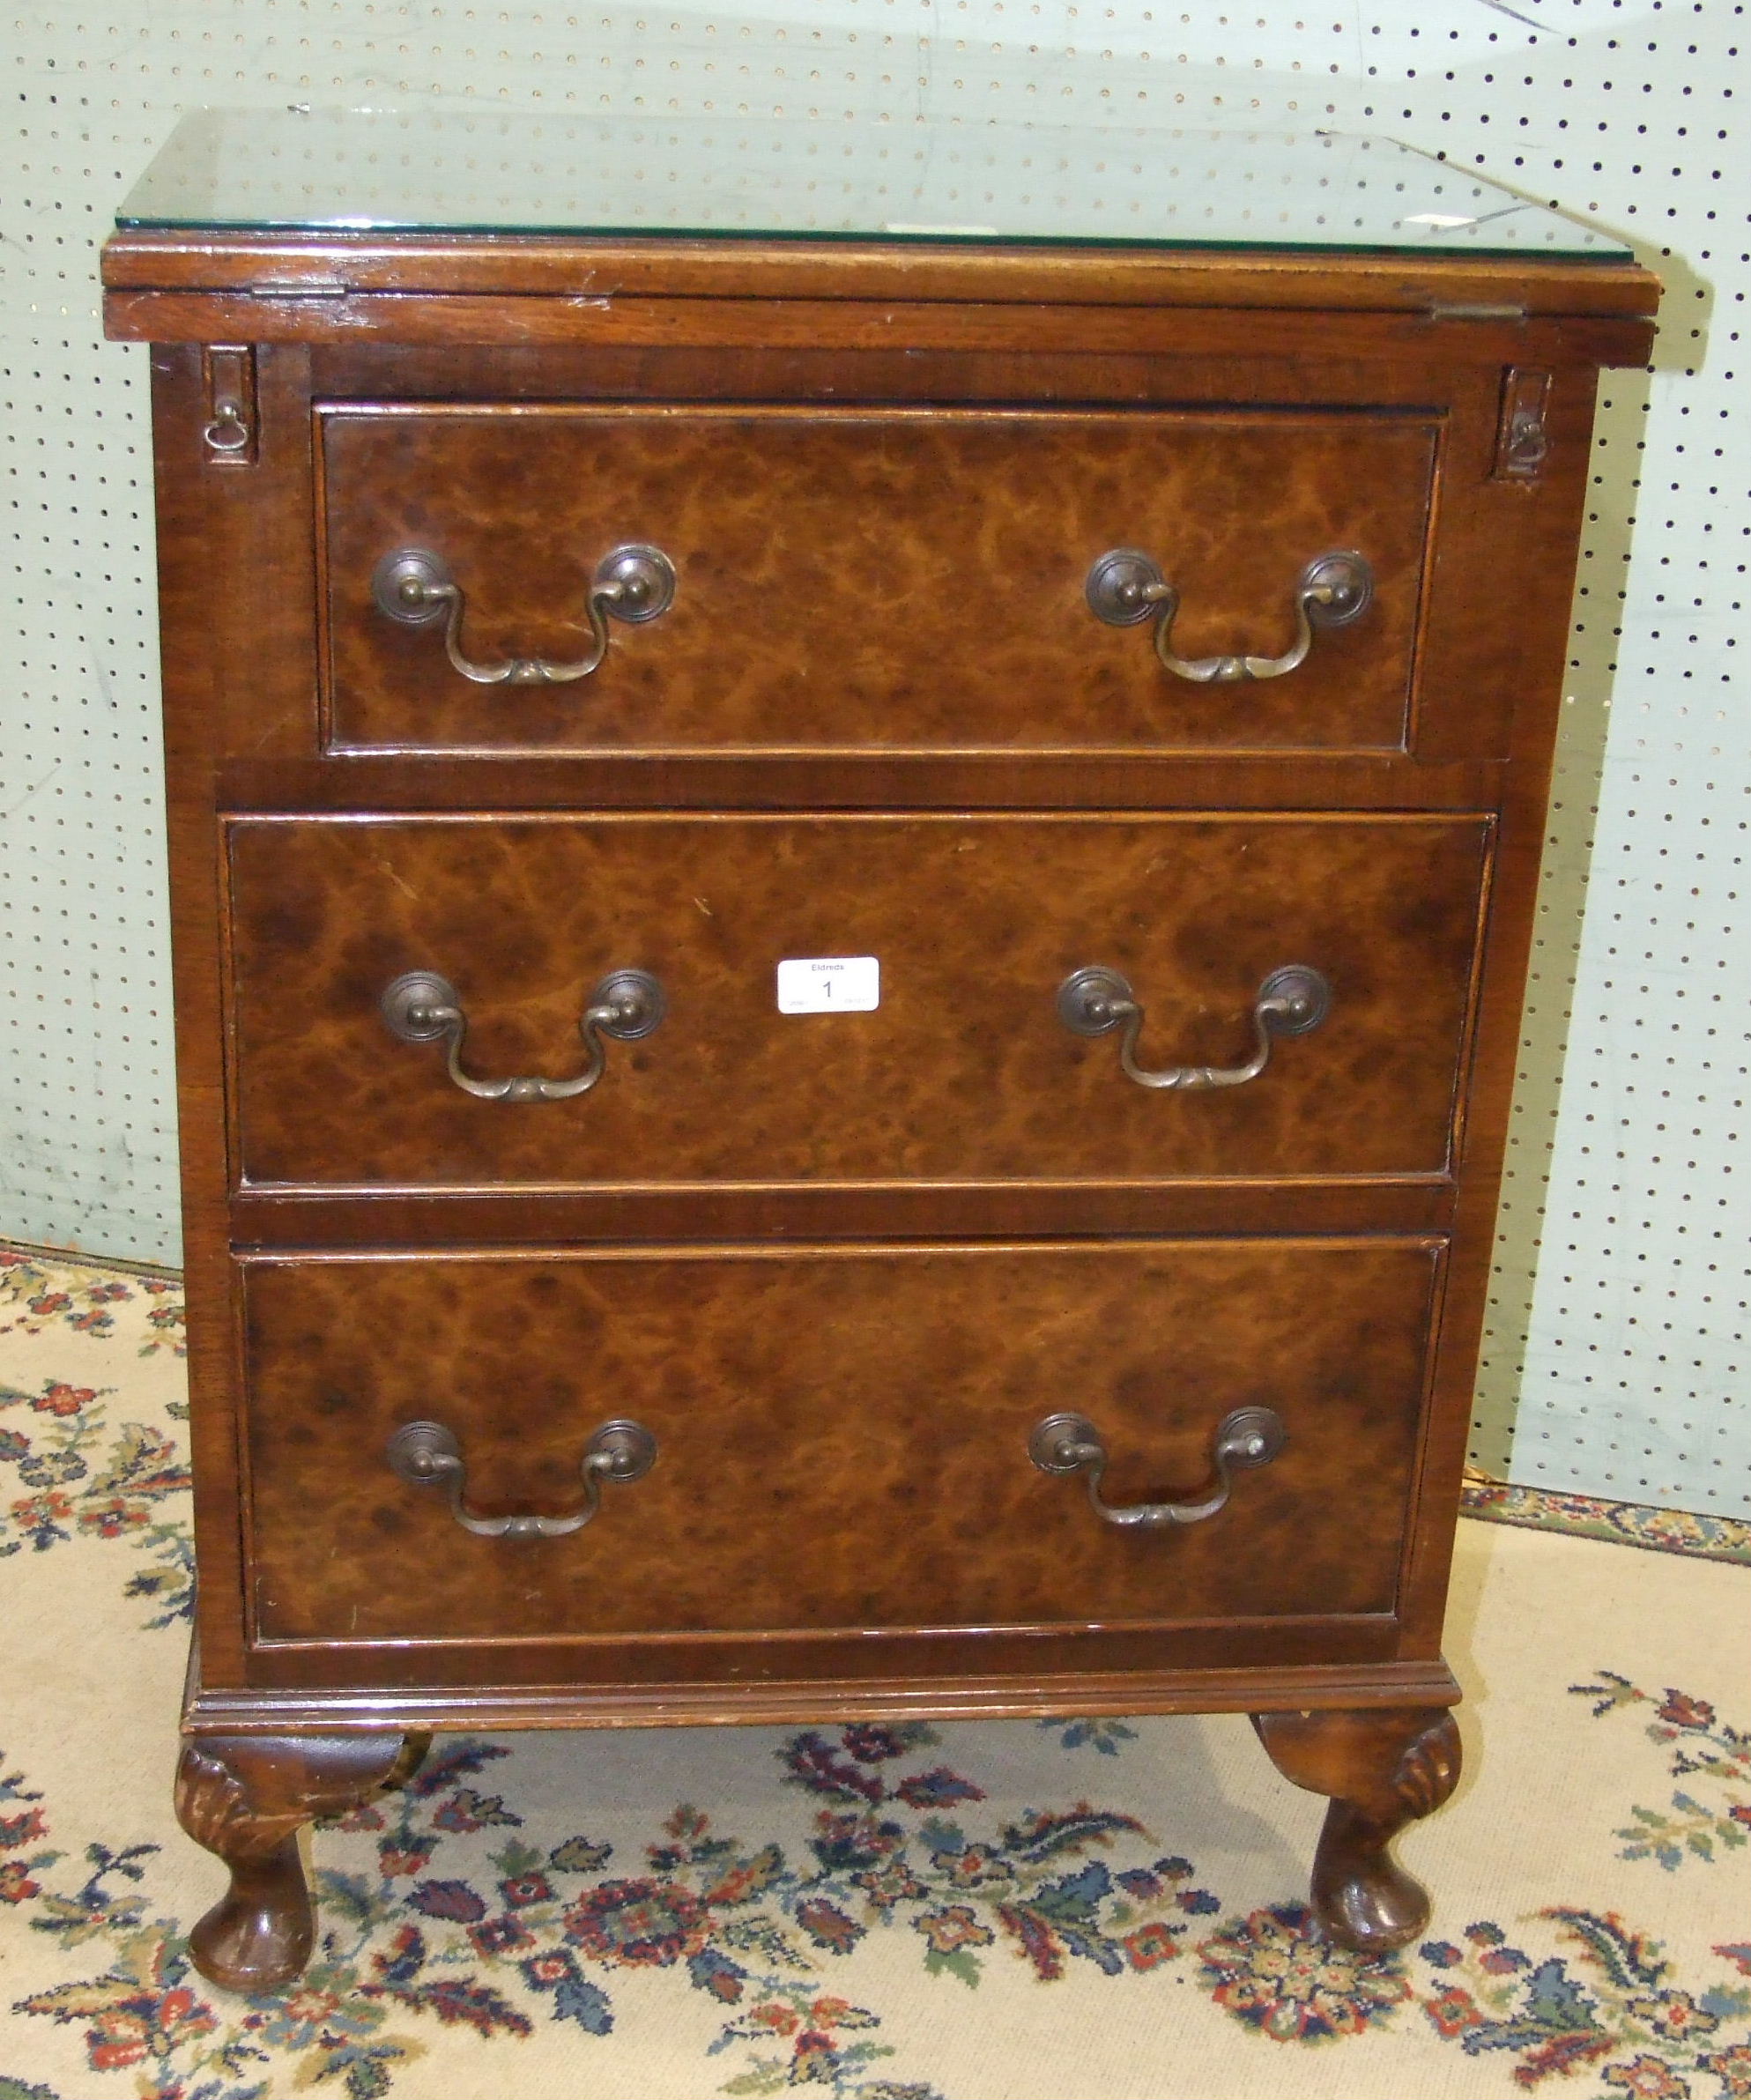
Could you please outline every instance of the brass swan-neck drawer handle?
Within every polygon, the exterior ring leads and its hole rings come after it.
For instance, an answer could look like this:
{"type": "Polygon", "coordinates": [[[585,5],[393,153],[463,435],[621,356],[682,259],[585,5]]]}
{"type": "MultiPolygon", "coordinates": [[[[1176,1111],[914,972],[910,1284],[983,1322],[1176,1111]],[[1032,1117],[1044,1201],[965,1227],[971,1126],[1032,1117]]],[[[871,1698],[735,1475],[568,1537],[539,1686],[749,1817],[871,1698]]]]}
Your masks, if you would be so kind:
{"type": "Polygon", "coordinates": [[[1293,597],[1297,627],[1295,642],[1281,656],[1222,655],[1193,660],[1182,659],[1171,648],[1171,632],[1181,595],[1149,554],[1123,547],[1108,552],[1094,562],[1086,581],[1085,596],[1091,611],[1106,624],[1124,627],[1154,617],[1154,647],[1163,667],[1178,678],[1198,684],[1254,681],[1282,677],[1300,666],[1310,652],[1316,628],[1337,628],[1351,624],[1366,611],[1374,592],[1373,570],[1364,556],[1354,551],[1326,552],[1310,561],[1302,570],[1293,597]]]}
{"type": "Polygon", "coordinates": [[[389,1439],[384,1456],[397,1477],[416,1486],[441,1485],[446,1490],[452,1516],[466,1531],[481,1537],[525,1540],[566,1537],[587,1525],[597,1513],[603,1481],[630,1485],[649,1472],[658,1456],[656,1439],[647,1428],[630,1420],[613,1420],[598,1426],[587,1443],[581,1469],[585,1492],[583,1507],[566,1517],[551,1517],[525,1514],[484,1517],[469,1510],[465,1502],[465,1466],[456,1435],[443,1424],[416,1421],[399,1427],[389,1439]]]}
{"type": "Polygon", "coordinates": [[[637,543],[615,546],[597,565],[585,604],[592,635],[590,654],[572,663],[556,663],[536,657],[512,657],[495,664],[479,664],[464,655],[460,639],[465,605],[463,592],[443,557],[424,548],[400,548],[382,555],[372,575],[372,597],[380,612],[400,624],[418,627],[444,621],[444,648],[453,667],[470,681],[484,685],[563,684],[591,675],[603,663],[609,647],[608,618],[635,625],[656,620],[667,611],[676,595],[677,579],[674,565],[659,548],[637,543]]]}
{"type": "Polygon", "coordinates": [[[1090,1504],[1102,1521],[1121,1528],[1156,1529],[1191,1525],[1215,1516],[1229,1501],[1234,1472],[1264,1466],[1276,1458],[1287,1439],[1283,1422],[1272,1409],[1250,1406],[1229,1413],[1218,1426],[1212,1444],[1212,1466],[1216,1483],[1207,1494],[1186,1502],[1151,1503],[1116,1506],[1103,1501],[1100,1487],[1109,1462],[1109,1451],[1097,1428],[1087,1417],[1072,1413],[1054,1414],[1039,1421],[1029,1437],[1028,1456],[1036,1468],[1053,1476],[1086,1473],[1090,1504]]]}
{"type": "Polygon", "coordinates": [[[486,1080],[464,1071],[461,1061],[468,1024],[456,989],[443,977],[424,970],[409,971],[393,980],[382,993],[379,1009],[390,1032],[402,1041],[417,1044],[442,1039],[447,1044],[448,1076],[457,1087],[479,1099],[507,1102],[530,1102],[570,1099],[590,1090],[603,1076],[607,1054],[604,1035],[621,1041],[636,1041],[654,1032],[666,1014],[666,998],[659,981],[645,971],[627,968],[612,973],[595,987],[578,1024],[590,1055],[584,1071],[566,1080],[527,1075],[486,1080]]]}
{"type": "Polygon", "coordinates": [[[1330,1012],[1333,996],[1330,982],[1317,970],[1306,965],[1287,965],[1271,971],[1259,988],[1251,1010],[1257,1044],[1252,1057],[1241,1065],[1228,1067],[1183,1066],[1152,1071],[1139,1066],[1134,1051],[1146,1017],[1128,980],[1114,970],[1094,965],[1077,970],[1060,986],[1057,998],[1057,1016],[1066,1030],[1094,1038],[1123,1026],[1119,1061],[1127,1078],[1151,1089],[1192,1091],[1237,1086],[1258,1078],[1269,1063],[1273,1037],[1302,1035],[1319,1027],[1330,1012]]]}

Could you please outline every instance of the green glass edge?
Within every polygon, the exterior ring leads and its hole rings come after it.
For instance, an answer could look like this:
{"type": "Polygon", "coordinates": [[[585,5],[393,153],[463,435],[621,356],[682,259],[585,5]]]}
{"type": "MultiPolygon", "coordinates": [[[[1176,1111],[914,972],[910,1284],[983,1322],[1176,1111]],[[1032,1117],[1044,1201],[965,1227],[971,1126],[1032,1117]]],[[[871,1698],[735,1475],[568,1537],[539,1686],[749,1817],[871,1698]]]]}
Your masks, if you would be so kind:
{"type": "Polygon", "coordinates": [[[1094,234],[960,234],[949,231],[908,233],[704,226],[560,223],[516,227],[458,221],[375,219],[366,223],[319,226],[300,219],[156,218],[117,213],[115,223],[119,231],[255,233],[309,235],[313,240],[343,241],[394,235],[439,238],[466,236],[509,240],[529,237],[575,240],[700,241],[720,246],[728,243],[990,249],[1095,249],[1158,253],[1313,253],[1402,258],[1487,257],[1541,264],[1619,266],[1635,258],[1629,246],[1539,251],[1520,246],[1471,241],[1462,249],[1399,243],[1294,241],[1261,242],[1183,238],[1150,240],[1094,234]]]}

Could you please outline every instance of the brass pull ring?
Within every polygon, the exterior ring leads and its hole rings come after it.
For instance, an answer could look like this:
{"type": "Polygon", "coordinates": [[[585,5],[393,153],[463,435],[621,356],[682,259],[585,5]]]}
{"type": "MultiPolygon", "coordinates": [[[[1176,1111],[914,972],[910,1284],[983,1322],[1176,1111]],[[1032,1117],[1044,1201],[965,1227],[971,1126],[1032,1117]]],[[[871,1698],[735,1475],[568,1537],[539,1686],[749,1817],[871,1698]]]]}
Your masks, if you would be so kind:
{"type": "Polygon", "coordinates": [[[603,1481],[630,1485],[648,1473],[656,1462],[658,1449],[652,1433],[635,1421],[614,1419],[597,1428],[587,1443],[581,1467],[585,1493],[583,1507],[564,1518],[513,1513],[487,1517],[469,1510],[465,1502],[465,1466],[456,1435],[446,1426],[427,1421],[404,1423],[390,1436],[383,1454],[396,1476],[415,1486],[441,1485],[446,1490],[452,1516],[462,1527],[477,1536],[522,1541],[568,1536],[589,1524],[597,1513],[603,1481]]]}
{"type": "Polygon", "coordinates": [[[447,1044],[448,1076],[457,1087],[478,1099],[507,1102],[546,1102],[573,1098],[593,1088],[605,1073],[606,1055],[604,1035],[622,1041],[635,1041],[654,1032],[666,1014],[666,998],[659,981],[643,970],[626,969],[611,973],[594,988],[578,1026],[590,1057],[584,1071],[566,1080],[524,1075],[495,1080],[479,1079],[463,1070],[461,1059],[468,1023],[455,987],[434,972],[419,970],[404,973],[384,988],[379,1008],[389,1029],[398,1040],[417,1044],[442,1039],[447,1044]]]}
{"type": "Polygon", "coordinates": [[[1059,988],[1056,1003],[1059,1020],[1071,1033],[1094,1038],[1123,1027],[1119,1057],[1124,1073],[1136,1084],[1151,1089],[1191,1091],[1235,1087],[1259,1078],[1269,1064],[1273,1037],[1302,1035],[1319,1027],[1330,1012],[1333,996],[1330,982],[1315,968],[1296,964],[1272,969],[1261,984],[1252,1008],[1256,1043],[1254,1054],[1243,1064],[1228,1067],[1182,1066],[1153,1071],[1139,1067],[1134,1052],[1146,1016],[1128,980],[1117,971],[1095,965],[1076,970],[1059,988]]]}
{"type": "Polygon", "coordinates": [[[250,441],[250,433],[239,400],[234,397],[221,397],[214,402],[214,416],[204,427],[203,442],[211,451],[223,456],[247,450],[250,441]]]}
{"type": "Polygon", "coordinates": [[[1087,1474],[1089,1503],[1103,1522],[1125,1529],[1158,1529],[1191,1525],[1215,1516],[1229,1501],[1235,1472],[1267,1466],[1284,1447],[1287,1434],[1277,1413],[1264,1406],[1248,1406],[1229,1413],[1218,1426],[1212,1444],[1211,1463],[1216,1483],[1207,1493],[1188,1501],[1111,1506],[1102,1498],[1101,1484],[1109,1463],[1109,1451],[1095,1426],[1086,1417],[1075,1413],[1053,1414],[1038,1422],[1028,1439],[1028,1457],[1038,1469],[1051,1475],[1087,1474]]]}
{"type": "Polygon", "coordinates": [[[1293,600],[1297,628],[1295,644],[1281,656],[1223,655],[1192,660],[1182,659],[1171,648],[1171,633],[1181,596],[1152,557],[1136,549],[1120,548],[1105,553],[1091,568],[1084,587],[1087,602],[1096,617],[1109,626],[1130,626],[1154,618],[1154,648],[1163,668],[1180,679],[1200,684],[1253,681],[1281,677],[1299,667],[1310,652],[1316,628],[1336,628],[1351,624],[1366,611],[1375,591],[1372,567],[1361,554],[1353,551],[1326,552],[1306,564],[1298,581],[1293,600]]]}
{"type": "Polygon", "coordinates": [[[531,685],[570,682],[591,675],[603,663],[609,647],[608,619],[640,625],[660,617],[673,602],[678,583],[673,564],[659,548],[630,542],[614,548],[598,562],[585,604],[592,637],[590,654],[572,663],[556,663],[537,657],[512,657],[493,664],[476,662],[464,653],[461,638],[464,605],[463,590],[441,556],[423,548],[397,548],[380,558],[372,575],[372,597],[380,612],[400,624],[417,627],[444,621],[444,648],[453,667],[466,679],[479,685],[531,685]]]}

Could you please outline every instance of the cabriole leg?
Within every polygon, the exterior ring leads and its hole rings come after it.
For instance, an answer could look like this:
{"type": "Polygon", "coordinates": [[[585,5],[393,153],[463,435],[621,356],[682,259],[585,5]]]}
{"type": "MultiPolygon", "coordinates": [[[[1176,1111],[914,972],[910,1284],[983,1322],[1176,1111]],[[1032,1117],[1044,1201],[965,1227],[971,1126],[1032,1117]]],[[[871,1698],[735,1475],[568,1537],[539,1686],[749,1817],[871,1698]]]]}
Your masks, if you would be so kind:
{"type": "Polygon", "coordinates": [[[1277,1769],[1295,1785],[1332,1797],[1311,1874],[1311,1903],[1319,1925],[1332,1940],[1367,1957],[1390,1952],[1416,1937],[1427,1925],[1430,1908],[1428,1892],[1393,1860],[1387,1847],[1406,1824],[1430,1814],[1449,1798],[1460,1775],[1461,1752],[1458,1728],[1446,1709],[1385,1709],[1266,1713],[1253,1717],[1255,1727],[1277,1769]]]}
{"type": "Polygon", "coordinates": [[[216,1985],[248,1992],[271,1989],[294,1979],[308,1962],[314,1940],[314,1915],[297,1849],[296,1833],[304,1822],[357,1806],[372,1792],[410,1777],[426,1752],[429,1736],[397,1734],[323,1737],[196,1736],[185,1741],[176,1777],[175,1809],[183,1830],[227,1865],[232,1881],[226,1896],[199,1920],[190,1935],[190,1949],[197,1970],[216,1985]]]}

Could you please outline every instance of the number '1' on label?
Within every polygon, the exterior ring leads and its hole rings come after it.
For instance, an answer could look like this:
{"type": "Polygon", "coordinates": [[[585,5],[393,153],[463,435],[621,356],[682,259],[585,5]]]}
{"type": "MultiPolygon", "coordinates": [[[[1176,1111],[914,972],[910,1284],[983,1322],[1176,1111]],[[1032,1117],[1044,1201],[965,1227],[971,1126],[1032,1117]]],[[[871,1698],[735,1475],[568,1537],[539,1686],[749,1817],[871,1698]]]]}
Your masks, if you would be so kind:
{"type": "Polygon", "coordinates": [[[788,1014],[869,1012],[879,1005],[879,959],[867,956],[785,959],[776,965],[777,1010],[788,1014]]]}

